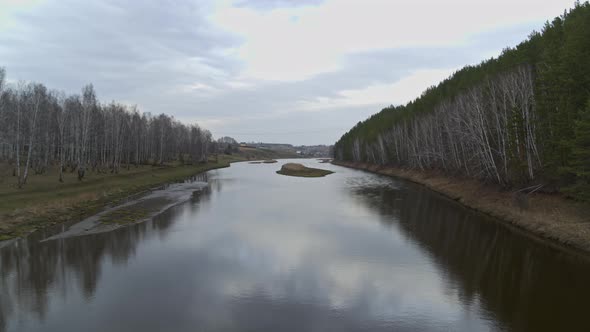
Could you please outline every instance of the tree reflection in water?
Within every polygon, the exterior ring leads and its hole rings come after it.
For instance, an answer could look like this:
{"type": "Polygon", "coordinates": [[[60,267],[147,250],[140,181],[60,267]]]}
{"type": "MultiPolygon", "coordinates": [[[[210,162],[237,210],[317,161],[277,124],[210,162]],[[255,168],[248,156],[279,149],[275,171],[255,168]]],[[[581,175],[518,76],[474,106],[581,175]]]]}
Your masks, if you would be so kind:
{"type": "Polygon", "coordinates": [[[305,182],[300,178],[267,177],[275,171],[245,164],[225,171],[222,176],[207,179],[210,186],[193,194],[189,202],[170,209],[147,222],[105,233],[39,243],[34,236],[0,249],[0,330],[26,326],[32,330],[79,329],[92,323],[89,329],[158,330],[163,320],[174,330],[216,329],[221,327],[236,330],[273,326],[276,330],[297,331],[322,327],[338,331],[371,330],[437,330],[448,328],[468,331],[488,328],[503,330],[528,331],[578,330],[585,325],[585,300],[590,293],[586,280],[590,273],[588,262],[569,254],[550,248],[419,186],[361,172],[338,169],[334,176],[315,182],[305,182]],[[121,310],[126,315],[115,323],[107,319],[121,316],[121,310]]]}
{"type": "MultiPolygon", "coordinates": [[[[115,265],[126,265],[135,254],[139,244],[143,241],[155,236],[165,238],[170,227],[180,214],[187,208],[194,212],[210,199],[211,187],[194,192],[190,200],[191,204],[183,204],[172,207],[148,221],[120,228],[111,232],[72,237],[43,242],[39,242],[39,235],[21,239],[12,244],[0,249],[0,320],[0,331],[5,330],[9,318],[18,319],[24,317],[10,317],[14,315],[36,315],[37,319],[43,320],[48,309],[49,290],[65,299],[73,284],[78,284],[79,289],[88,302],[92,299],[101,276],[101,270],[105,261],[109,260],[115,265]]],[[[189,179],[189,181],[204,181],[206,177],[201,176],[189,179]]],[[[218,183],[214,188],[219,191],[222,186],[218,183]]]]}
{"type": "Polygon", "coordinates": [[[590,289],[586,278],[590,273],[590,266],[585,258],[569,254],[533,240],[527,236],[480,214],[462,207],[458,204],[418,185],[404,183],[398,191],[387,187],[352,187],[353,196],[360,202],[380,211],[383,223],[396,228],[431,257],[446,282],[446,288],[453,291],[466,307],[478,302],[488,316],[502,323],[497,328],[521,331],[562,330],[575,330],[579,327],[581,317],[585,317],[587,310],[584,300],[590,298],[590,289]],[[573,324],[569,329],[567,323],[573,324]]]}

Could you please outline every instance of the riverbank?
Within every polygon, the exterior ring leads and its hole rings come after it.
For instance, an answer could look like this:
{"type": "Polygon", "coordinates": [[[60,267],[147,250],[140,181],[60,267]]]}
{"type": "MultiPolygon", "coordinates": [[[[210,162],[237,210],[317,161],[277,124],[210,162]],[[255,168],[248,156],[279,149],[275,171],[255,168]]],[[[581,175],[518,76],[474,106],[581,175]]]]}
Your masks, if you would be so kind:
{"type": "Polygon", "coordinates": [[[512,192],[504,191],[496,186],[486,185],[470,179],[450,177],[435,171],[421,171],[379,166],[362,163],[339,162],[333,161],[335,165],[353,168],[404,179],[423,185],[466,206],[501,220],[535,235],[543,239],[549,240],[590,253],[590,205],[573,201],[562,196],[539,193],[535,193],[528,196],[526,207],[516,203],[512,192]]]}
{"type": "Polygon", "coordinates": [[[194,165],[169,164],[160,166],[153,166],[145,165],[121,170],[118,174],[102,173],[91,173],[81,182],[77,180],[75,174],[67,174],[63,183],[58,183],[55,172],[32,176],[27,184],[21,190],[8,182],[6,177],[0,187],[0,240],[5,240],[26,235],[38,229],[58,224],[76,222],[93,215],[108,206],[116,205],[132,196],[139,196],[165,184],[179,181],[209,170],[226,167],[232,162],[246,160],[239,156],[219,155],[219,158],[213,158],[206,163],[194,165]]]}

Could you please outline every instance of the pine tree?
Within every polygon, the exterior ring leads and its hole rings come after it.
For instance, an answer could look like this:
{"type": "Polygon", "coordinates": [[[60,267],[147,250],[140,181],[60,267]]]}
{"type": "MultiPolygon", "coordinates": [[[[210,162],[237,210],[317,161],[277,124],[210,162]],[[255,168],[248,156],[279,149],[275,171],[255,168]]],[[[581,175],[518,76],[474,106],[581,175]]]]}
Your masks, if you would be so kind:
{"type": "Polygon", "coordinates": [[[575,130],[575,136],[573,148],[572,169],[576,177],[576,183],[568,188],[567,187],[567,192],[579,199],[586,200],[590,200],[590,97],[589,99],[586,108],[580,112],[581,118],[576,121],[575,130]]]}

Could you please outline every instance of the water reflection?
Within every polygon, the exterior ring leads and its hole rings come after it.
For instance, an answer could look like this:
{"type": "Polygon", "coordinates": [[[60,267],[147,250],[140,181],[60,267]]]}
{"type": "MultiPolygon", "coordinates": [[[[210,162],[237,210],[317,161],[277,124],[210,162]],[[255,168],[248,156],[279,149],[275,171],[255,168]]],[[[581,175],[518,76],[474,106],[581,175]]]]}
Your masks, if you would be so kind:
{"type": "Polygon", "coordinates": [[[535,243],[420,187],[382,177],[322,164],[338,172],[322,179],[302,179],[275,175],[276,165],[237,164],[228,169],[208,173],[206,188],[193,193],[189,201],[167,210],[150,221],[106,233],[42,242],[30,237],[0,250],[0,330],[15,331],[193,331],[197,330],[236,331],[448,331],[512,330],[521,331],[581,330],[585,326],[584,301],[590,290],[584,282],[590,275],[587,263],[535,243]]]}
{"type": "MultiPolygon", "coordinates": [[[[168,230],[178,215],[182,213],[186,206],[175,206],[156,216],[150,221],[118,229],[116,231],[55,240],[40,243],[39,239],[45,238],[48,234],[21,239],[13,244],[0,249],[0,318],[0,331],[5,331],[8,320],[30,320],[31,316],[42,321],[46,316],[51,297],[58,297],[63,300],[72,292],[72,288],[77,287],[87,302],[92,300],[102,273],[102,267],[106,260],[117,266],[125,266],[135,256],[137,247],[142,241],[155,237],[165,238],[168,230]]],[[[194,192],[190,201],[191,212],[196,213],[202,202],[206,204],[212,188],[206,187],[204,189],[194,192]]],[[[189,179],[189,181],[201,181],[206,178],[202,176],[189,179]]]]}
{"type": "Polygon", "coordinates": [[[482,315],[496,324],[496,328],[521,331],[585,330],[588,325],[584,318],[587,311],[586,300],[590,294],[587,281],[590,274],[590,266],[586,260],[532,241],[522,234],[498,225],[495,221],[463,208],[442,197],[434,197],[433,193],[419,186],[406,183],[402,190],[374,187],[353,189],[354,197],[375,209],[379,209],[384,217],[381,222],[388,224],[395,220],[396,227],[407,237],[422,248],[430,257],[444,279],[446,290],[454,292],[465,307],[469,307],[476,303],[482,306],[482,315]],[[388,218],[396,215],[396,219],[388,218]]]}

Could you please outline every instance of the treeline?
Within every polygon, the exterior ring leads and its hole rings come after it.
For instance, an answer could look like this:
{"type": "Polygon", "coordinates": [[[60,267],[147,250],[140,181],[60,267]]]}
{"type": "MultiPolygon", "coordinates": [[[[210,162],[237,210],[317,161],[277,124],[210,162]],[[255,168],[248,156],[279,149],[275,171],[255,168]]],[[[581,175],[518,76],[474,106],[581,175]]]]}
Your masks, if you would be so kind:
{"type": "Polygon", "coordinates": [[[10,163],[18,186],[22,187],[31,173],[40,174],[47,172],[51,166],[57,166],[59,170],[59,181],[63,181],[63,172],[77,172],[78,179],[82,181],[87,171],[119,173],[120,168],[143,165],[159,165],[168,162],[196,163],[206,161],[209,151],[217,147],[212,141],[210,132],[195,125],[186,125],[165,114],[154,116],[148,113],[141,113],[135,106],[131,107],[114,102],[104,104],[99,102],[92,84],[83,87],[81,94],[67,95],[59,91],[48,90],[43,84],[33,83],[6,84],[4,68],[0,68],[0,163],[10,163]]]}
{"type": "Polygon", "coordinates": [[[577,2],[573,8],[545,25],[541,32],[533,32],[528,39],[514,48],[505,49],[499,57],[490,59],[475,66],[466,66],[435,87],[429,88],[418,98],[404,106],[391,106],[358,124],[343,136],[335,145],[334,153],[337,160],[360,162],[411,168],[443,170],[448,173],[475,178],[509,187],[543,184],[545,190],[560,190],[580,199],[590,199],[590,4],[577,2]]]}

